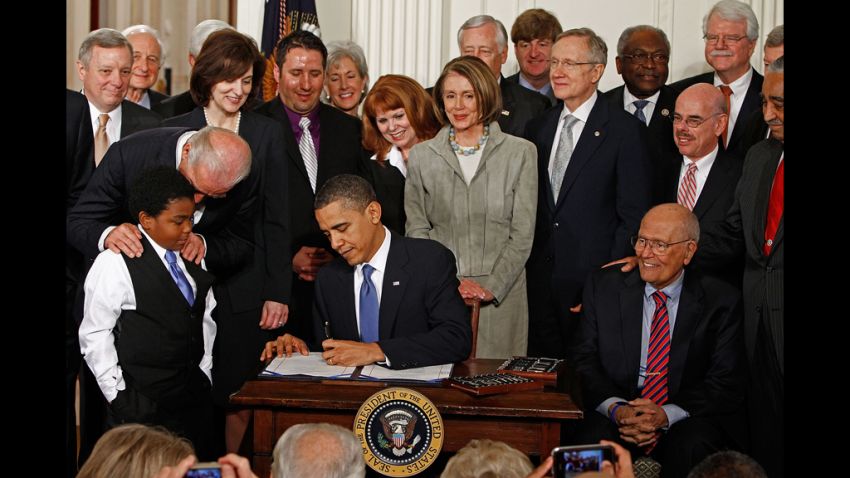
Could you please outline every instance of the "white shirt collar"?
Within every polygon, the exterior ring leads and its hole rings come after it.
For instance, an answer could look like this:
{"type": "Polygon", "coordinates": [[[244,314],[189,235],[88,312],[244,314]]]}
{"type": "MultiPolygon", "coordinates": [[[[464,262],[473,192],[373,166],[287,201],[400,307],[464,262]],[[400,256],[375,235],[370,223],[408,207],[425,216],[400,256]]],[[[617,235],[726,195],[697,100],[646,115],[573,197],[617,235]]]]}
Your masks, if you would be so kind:
{"type": "Polygon", "coordinates": [[[690,165],[691,162],[696,163],[698,171],[705,171],[710,170],[711,167],[716,158],[717,154],[719,150],[719,143],[712,151],[705,156],[696,159],[687,157],[683,155],[683,162],[686,167],[690,165]]]}
{"type": "Polygon", "coordinates": [[[570,111],[565,101],[561,115],[561,119],[570,114],[585,123],[586,123],[590,113],[598,97],[598,92],[594,91],[592,95],[573,112],[570,111]]]}
{"type": "MultiPolygon", "coordinates": [[[[624,106],[632,105],[636,101],[641,100],[641,98],[637,98],[629,91],[628,86],[624,86],[624,106]]],[[[660,88],[655,94],[649,97],[643,99],[648,101],[653,104],[657,104],[658,100],[660,96],[660,88]]]]}
{"type": "MultiPolygon", "coordinates": [[[[386,161],[388,161],[391,166],[393,166],[400,171],[402,175],[406,178],[407,172],[407,166],[402,154],[400,150],[396,145],[392,145],[386,157],[386,161]]],[[[371,157],[371,160],[377,160],[377,154],[373,154],[371,157]]]]}
{"type": "Polygon", "coordinates": [[[386,226],[382,226],[384,230],[385,234],[382,244],[369,261],[360,264],[356,266],[356,269],[361,275],[363,266],[367,263],[373,267],[374,269],[383,273],[386,269],[386,264],[391,241],[391,234],[386,226]]]}
{"type": "MultiPolygon", "coordinates": [[[[746,73],[728,85],[732,89],[733,95],[736,97],[745,95],[753,75],[753,69],[750,65],[746,73]]],[[[717,74],[716,72],[714,75],[714,85],[719,86],[724,84],[717,74]]]]}

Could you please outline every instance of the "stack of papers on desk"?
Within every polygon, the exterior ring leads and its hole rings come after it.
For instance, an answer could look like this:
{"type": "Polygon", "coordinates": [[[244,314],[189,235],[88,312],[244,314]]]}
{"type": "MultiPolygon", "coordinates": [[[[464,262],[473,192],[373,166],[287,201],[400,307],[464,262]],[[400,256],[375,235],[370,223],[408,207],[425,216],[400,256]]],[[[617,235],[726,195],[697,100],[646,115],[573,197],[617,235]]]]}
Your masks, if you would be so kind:
{"type": "Polygon", "coordinates": [[[290,357],[286,357],[274,358],[264,370],[260,374],[260,376],[287,376],[296,375],[329,378],[350,378],[352,373],[355,371],[355,367],[334,366],[328,365],[322,357],[322,352],[312,352],[306,356],[295,353],[290,357]]]}
{"type": "Polygon", "coordinates": [[[364,379],[383,380],[388,381],[399,380],[429,382],[436,382],[450,377],[453,368],[453,364],[438,365],[400,370],[389,369],[378,365],[364,366],[360,373],[359,378],[364,379]]]}

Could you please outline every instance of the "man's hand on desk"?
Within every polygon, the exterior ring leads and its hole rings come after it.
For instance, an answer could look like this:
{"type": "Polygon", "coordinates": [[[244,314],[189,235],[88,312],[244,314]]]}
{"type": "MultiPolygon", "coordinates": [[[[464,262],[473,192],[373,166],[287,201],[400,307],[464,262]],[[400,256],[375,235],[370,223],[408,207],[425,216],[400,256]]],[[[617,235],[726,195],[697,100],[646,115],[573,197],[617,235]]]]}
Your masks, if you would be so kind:
{"type": "Polygon", "coordinates": [[[285,352],[287,357],[291,357],[293,352],[297,352],[303,355],[309,355],[309,349],[304,341],[290,334],[286,333],[275,340],[267,342],[259,360],[264,361],[269,360],[275,357],[282,358],[285,352]]]}
{"type": "Polygon", "coordinates": [[[322,342],[322,346],[325,351],[322,356],[329,365],[352,366],[368,365],[385,360],[385,356],[380,346],[376,343],[367,343],[345,340],[326,339],[322,342]]]}

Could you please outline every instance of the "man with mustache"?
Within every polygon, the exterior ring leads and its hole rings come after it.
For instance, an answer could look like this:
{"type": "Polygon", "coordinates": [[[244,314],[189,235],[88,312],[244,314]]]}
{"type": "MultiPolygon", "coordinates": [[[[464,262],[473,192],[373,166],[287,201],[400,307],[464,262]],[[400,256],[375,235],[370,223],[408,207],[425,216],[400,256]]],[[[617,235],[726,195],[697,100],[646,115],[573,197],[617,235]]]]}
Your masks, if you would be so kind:
{"type": "Polygon", "coordinates": [[[603,96],[611,103],[623,106],[626,112],[636,117],[647,127],[647,144],[653,168],[652,175],[652,185],[653,204],[670,202],[662,196],[665,186],[663,172],[670,169],[671,165],[678,166],[678,153],[673,138],[673,127],[670,121],[678,92],[665,85],[668,77],[668,66],[670,55],[670,43],[665,33],[660,29],[647,25],[637,25],[625,29],[618,40],[616,62],[617,72],[621,74],[625,84],[606,92],[603,96]]]}
{"type": "Polygon", "coordinates": [[[679,92],[696,83],[709,83],[719,88],[728,98],[729,119],[727,128],[721,136],[720,143],[721,148],[743,157],[746,153],[746,143],[744,139],[747,120],[760,106],[760,94],[764,77],[751,67],[750,62],[758,39],[759,29],[758,21],[750,6],[737,0],[722,0],[713,6],[704,19],[703,30],[705,42],[705,58],[714,71],[681,80],[669,85],[679,92]]]}
{"type": "MultiPolygon", "coordinates": [[[[718,140],[728,120],[724,96],[717,88],[705,83],[699,83],[688,88],[679,95],[672,118],[672,125],[678,154],[675,162],[661,172],[664,187],[660,192],[660,202],[677,202],[692,211],[699,220],[701,230],[708,231],[718,226],[725,218],[727,212],[733,201],[735,187],[741,174],[743,163],[742,158],[728,151],[721,151],[718,140]]],[[[740,286],[743,263],[738,259],[731,262],[715,275],[733,285],[740,286]]],[[[689,269],[703,269],[702,256],[697,254],[689,269]]]]}

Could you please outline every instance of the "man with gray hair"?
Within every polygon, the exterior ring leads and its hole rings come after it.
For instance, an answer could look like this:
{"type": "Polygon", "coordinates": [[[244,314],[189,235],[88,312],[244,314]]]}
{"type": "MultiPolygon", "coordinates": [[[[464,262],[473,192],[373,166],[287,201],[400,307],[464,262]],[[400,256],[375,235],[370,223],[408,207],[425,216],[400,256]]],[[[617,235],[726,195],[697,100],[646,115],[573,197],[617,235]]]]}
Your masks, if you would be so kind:
{"type": "Polygon", "coordinates": [[[746,153],[745,131],[749,117],[760,108],[761,101],[759,95],[764,77],[752,68],[750,61],[758,39],[759,29],[758,21],[751,7],[737,0],[721,0],[710,9],[703,21],[703,37],[705,41],[705,59],[714,71],[681,80],[669,85],[679,92],[696,83],[709,83],[719,88],[725,95],[729,113],[728,126],[719,140],[721,148],[743,157],[746,153]]]}
{"type": "Polygon", "coordinates": [[[617,105],[622,105],[626,112],[632,114],[646,126],[648,148],[652,165],[652,183],[653,205],[665,201],[661,197],[664,186],[663,172],[670,168],[671,158],[678,154],[673,141],[673,127],[670,120],[678,93],[667,85],[670,44],[665,33],[661,29],[648,25],[638,25],[624,29],[617,44],[616,66],[624,81],[624,85],[610,90],[603,95],[609,101],[617,105]]]}
{"type": "Polygon", "coordinates": [[[549,102],[546,97],[512,82],[506,81],[501,72],[501,65],[505,63],[508,55],[507,46],[507,35],[504,25],[498,20],[489,15],[478,15],[467,20],[459,29],[457,35],[458,46],[462,55],[469,55],[477,57],[486,63],[499,83],[501,92],[503,109],[498,121],[501,131],[521,138],[524,134],[526,123],[549,107],[549,102]]]}
{"type": "Polygon", "coordinates": [[[745,377],[742,324],[741,294],[730,285],[686,268],[698,248],[700,229],[696,216],[681,204],[667,203],[651,208],[642,219],[638,233],[632,239],[640,270],[624,273],[616,266],[594,271],[585,284],[579,339],[572,361],[581,380],[585,416],[577,425],[571,443],[596,443],[603,439],[617,442],[629,449],[633,456],[649,455],[662,464],[661,477],[684,477],[692,467],[715,450],[739,446],[745,433],[742,426],[745,377]]]}
{"type": "MultiPolygon", "coordinates": [[[[66,178],[67,182],[66,211],[74,205],[112,143],[130,134],[144,129],[157,127],[161,119],[157,114],[124,99],[130,83],[133,53],[133,49],[127,38],[114,29],[102,28],[89,33],[81,44],[76,64],[79,77],[83,84],[83,98],[72,92],[66,94],[66,108],[68,115],[65,134],[72,138],[70,149],[66,153],[66,178]]],[[[96,380],[84,366],[79,376],[81,380],[80,429],[80,462],[85,460],[101,433],[105,402],[96,387],[96,380]]],[[[66,247],[66,293],[67,309],[74,318],[67,323],[79,324],[82,319],[82,285],[85,261],[72,247],[66,247]]],[[[78,367],[72,366],[65,370],[72,382],[78,367]]],[[[72,388],[68,403],[73,406],[74,396],[72,388]]],[[[79,354],[78,345],[74,353],[79,354]]]]}
{"type": "Polygon", "coordinates": [[[764,46],[764,55],[763,59],[765,71],[766,72],[770,64],[780,57],[784,56],[784,25],[779,25],[773,28],[766,38],[764,46]]]}
{"type": "Polygon", "coordinates": [[[528,138],[537,146],[540,177],[535,236],[527,267],[529,314],[528,355],[564,358],[577,326],[583,283],[591,271],[629,251],[629,237],[637,231],[641,216],[650,206],[650,166],[645,139],[645,128],[619,104],[610,103],[596,90],[607,60],[607,47],[604,41],[589,28],[566,30],[558,36],[551,53],[550,76],[555,96],[563,101],[563,107],[553,107],[527,124],[528,138]]]}
{"type": "Polygon", "coordinates": [[[149,26],[141,24],[126,28],[123,33],[133,47],[133,64],[129,87],[126,98],[148,109],[158,104],[168,96],[151,89],[158,80],[160,68],[164,61],[162,44],[158,31],[149,26]]]}
{"type": "Polygon", "coordinates": [[[307,423],[295,425],[287,429],[278,440],[273,451],[271,478],[365,478],[366,467],[361,446],[353,432],[338,425],[326,423],[307,423]]]}
{"type": "MultiPolygon", "coordinates": [[[[747,127],[745,131],[746,151],[754,144],[772,136],[770,129],[765,121],[761,110],[755,110],[747,120],[747,127]]],[[[766,38],[764,48],[764,70],[766,74],[771,63],[784,55],[784,25],[779,25],[770,32],[766,38]]]]}
{"type": "MultiPolygon", "coordinates": [[[[216,31],[233,27],[224,21],[216,19],[207,19],[196,25],[192,31],[189,44],[188,61],[191,70],[195,63],[197,57],[200,52],[205,41],[209,35],[216,31]]],[[[168,118],[190,112],[197,106],[188,90],[184,92],[170,97],[164,100],[152,109],[158,113],[164,118],[168,118]]],[[[255,79],[256,82],[261,79],[255,79]]]]}

